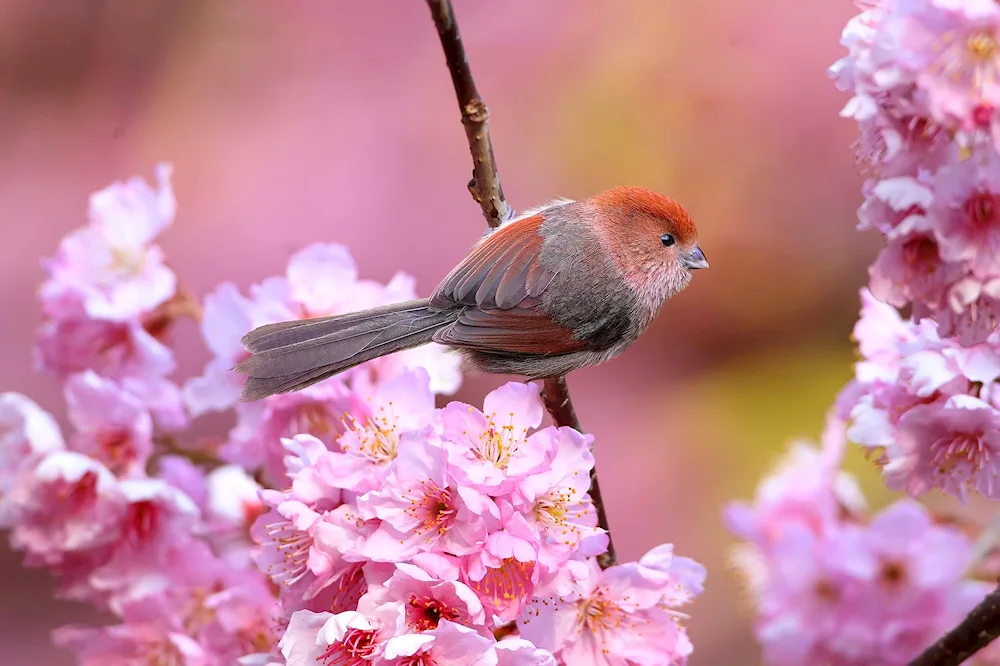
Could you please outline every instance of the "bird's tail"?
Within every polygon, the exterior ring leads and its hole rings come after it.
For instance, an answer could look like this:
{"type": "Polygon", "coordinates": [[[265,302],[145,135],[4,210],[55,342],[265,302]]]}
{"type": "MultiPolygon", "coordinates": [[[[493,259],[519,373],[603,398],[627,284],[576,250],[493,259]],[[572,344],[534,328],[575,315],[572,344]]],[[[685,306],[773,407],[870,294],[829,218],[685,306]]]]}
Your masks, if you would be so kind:
{"type": "Polygon", "coordinates": [[[435,332],[454,321],[457,313],[429,309],[427,299],[397,303],[356,313],[263,325],[243,336],[242,342],[251,355],[235,366],[233,370],[249,376],[240,398],[244,401],[255,401],[275,394],[296,391],[321,381],[367,361],[399,351],[416,347],[430,342],[435,332]]]}

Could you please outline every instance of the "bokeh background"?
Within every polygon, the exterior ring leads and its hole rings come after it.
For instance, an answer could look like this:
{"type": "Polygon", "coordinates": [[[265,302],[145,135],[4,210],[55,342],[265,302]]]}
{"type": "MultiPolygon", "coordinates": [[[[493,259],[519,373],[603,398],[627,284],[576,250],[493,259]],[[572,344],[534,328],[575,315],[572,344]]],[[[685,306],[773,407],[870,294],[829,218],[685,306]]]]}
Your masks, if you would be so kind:
{"type": "MultiPolygon", "coordinates": [[[[816,435],[835,393],[851,375],[851,330],[877,238],[853,231],[861,184],[850,147],[857,129],[837,115],[846,98],[826,79],[825,68],[842,54],[838,35],[855,8],[845,0],[802,3],[798,0],[615,0],[508,0],[492,3],[456,0],[456,9],[475,75],[492,113],[494,142],[506,193],[514,208],[523,209],[558,196],[580,198],[616,184],[636,184],[668,192],[685,203],[697,221],[711,268],[699,274],[630,352],[610,364],[574,373],[569,382],[582,423],[597,437],[596,453],[615,539],[625,560],[667,540],[709,567],[708,591],[691,609],[696,664],[740,666],[759,663],[739,583],[726,560],[732,541],[718,518],[726,500],[748,496],[791,437],[816,435]]],[[[483,219],[465,189],[471,165],[448,73],[424,2],[396,0],[2,0],[0,15],[0,389],[23,391],[60,415],[63,406],[56,385],[32,372],[30,352],[39,317],[35,294],[42,257],[52,254],[61,235],[84,223],[88,193],[138,173],[150,178],[156,161],[173,161],[180,213],[161,243],[184,282],[203,294],[224,278],[244,286],[282,271],[289,254],[318,239],[349,244],[364,276],[385,281],[398,269],[412,273],[426,294],[483,232],[483,219]]],[[[71,664],[70,657],[49,646],[48,631],[65,622],[100,621],[86,607],[52,601],[48,576],[20,568],[18,555],[0,549],[0,643],[8,663],[71,664]]],[[[208,358],[193,324],[178,329],[182,376],[197,373],[208,358]]],[[[860,472],[875,505],[886,499],[875,473],[854,453],[849,467],[860,472]]],[[[470,376],[457,398],[477,403],[499,379],[470,376]]]]}

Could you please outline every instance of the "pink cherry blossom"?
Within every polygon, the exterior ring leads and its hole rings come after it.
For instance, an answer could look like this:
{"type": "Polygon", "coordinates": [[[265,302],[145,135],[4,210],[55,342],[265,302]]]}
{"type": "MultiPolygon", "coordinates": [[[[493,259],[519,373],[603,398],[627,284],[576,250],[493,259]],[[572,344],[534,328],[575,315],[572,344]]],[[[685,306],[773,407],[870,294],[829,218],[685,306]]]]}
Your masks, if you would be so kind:
{"type": "Polygon", "coordinates": [[[1000,457],[1000,411],[984,401],[970,395],[955,395],[946,400],[914,407],[900,418],[898,456],[888,461],[883,468],[887,483],[891,487],[919,495],[935,486],[964,498],[968,488],[990,497],[1000,497],[1000,486],[996,482],[1000,457]]]}
{"type": "Polygon", "coordinates": [[[703,592],[707,571],[705,567],[691,558],[675,555],[673,544],[662,544],[655,547],[642,556],[637,562],[641,566],[653,570],[671,578],[673,584],[665,592],[661,601],[670,607],[680,607],[686,605],[703,592]]]}
{"type": "MultiPolygon", "coordinates": [[[[839,470],[840,456],[832,457],[825,450],[817,449],[804,441],[793,443],[774,471],[763,479],[757,489],[754,504],[734,503],[726,507],[725,521],[729,529],[745,539],[765,548],[791,526],[799,526],[815,534],[820,534],[844,512],[857,513],[865,509],[865,500],[856,481],[849,475],[839,470]]],[[[832,446],[835,439],[843,439],[842,425],[831,419],[827,436],[832,446]]]]}
{"type": "Polygon", "coordinates": [[[888,242],[871,268],[870,290],[878,298],[897,307],[912,305],[915,317],[934,316],[944,337],[956,337],[962,345],[985,342],[1000,321],[1000,263],[995,259],[1000,242],[1000,218],[995,211],[1000,179],[997,157],[1000,129],[996,109],[1000,98],[1000,59],[996,58],[1000,10],[988,0],[960,3],[937,0],[916,0],[912,2],[864,3],[861,14],[849,23],[841,40],[849,53],[829,70],[840,88],[853,94],[841,115],[856,119],[863,134],[858,157],[875,171],[862,190],[866,199],[859,212],[859,228],[879,230],[888,242]]]}
{"type": "MultiPolygon", "coordinates": [[[[272,647],[277,639],[270,622],[274,609],[274,599],[264,582],[250,570],[234,571],[211,559],[211,553],[195,547],[184,560],[194,559],[191,567],[172,569],[173,584],[165,590],[124,603],[119,613],[125,624],[97,629],[65,627],[55,631],[56,642],[76,650],[86,649],[77,643],[87,638],[98,647],[104,659],[112,660],[116,657],[121,660],[157,657],[189,663],[186,659],[208,664],[234,663],[248,653],[272,647]],[[149,650],[148,655],[139,651],[149,650]]],[[[134,663],[128,660],[114,663],[134,663]]]]}
{"type": "Polygon", "coordinates": [[[498,666],[498,657],[495,650],[495,641],[486,637],[472,629],[447,620],[441,620],[436,628],[419,634],[407,634],[394,636],[386,642],[384,650],[384,664],[394,666],[498,666]]]}
{"type": "Polygon", "coordinates": [[[126,602],[169,586],[169,562],[188,549],[200,517],[197,507],[185,494],[163,481],[156,479],[129,479],[119,482],[117,488],[125,504],[124,511],[116,528],[115,543],[109,557],[90,573],[87,579],[88,596],[96,600],[107,600],[113,609],[126,602]]]}
{"type": "Polygon", "coordinates": [[[877,581],[878,586],[870,591],[884,596],[880,604],[881,609],[905,615],[919,605],[919,599],[907,599],[907,595],[919,596],[930,591],[948,591],[956,581],[961,579],[970,563],[971,553],[969,538],[956,528],[936,524],[927,509],[911,500],[900,500],[876,515],[864,529],[865,553],[857,559],[871,558],[879,577],[877,581]]]}
{"type": "Polygon", "coordinates": [[[453,350],[436,343],[430,343],[419,347],[405,350],[377,359],[361,367],[362,371],[371,372],[367,375],[358,375],[354,380],[354,385],[360,387],[382,377],[393,377],[418,368],[424,368],[429,374],[431,392],[437,395],[452,395],[458,391],[463,382],[462,365],[462,357],[453,350]]]}
{"type": "MultiPolygon", "coordinates": [[[[424,368],[429,376],[430,390],[437,395],[450,395],[456,392],[462,384],[461,357],[452,350],[436,343],[431,343],[413,349],[405,350],[376,359],[356,367],[351,376],[351,386],[361,394],[369,393],[371,386],[417,368],[424,368]]],[[[351,301],[345,305],[348,311],[387,305],[391,303],[414,300],[420,297],[416,289],[416,280],[406,273],[396,272],[384,287],[369,281],[359,281],[350,292],[351,301]]]]}
{"type": "Polygon", "coordinates": [[[290,594],[301,600],[310,591],[319,590],[315,576],[308,565],[313,558],[312,552],[315,546],[314,537],[315,528],[322,519],[322,515],[303,503],[289,498],[276,491],[264,490],[262,496],[264,502],[272,508],[258,518],[253,527],[254,539],[261,547],[257,554],[257,564],[275,583],[292,588],[290,594]]]}
{"type": "Polygon", "coordinates": [[[46,454],[63,449],[65,445],[61,432],[54,418],[33,401],[22,394],[11,392],[0,393],[0,529],[13,527],[15,518],[11,504],[11,491],[20,474],[28,472],[46,454]]]}
{"type": "Polygon", "coordinates": [[[202,646],[182,633],[165,629],[156,621],[99,627],[66,626],[56,630],[53,634],[53,643],[76,653],[79,666],[107,666],[111,664],[138,664],[155,659],[161,662],[189,666],[213,666],[215,662],[202,646]]]}
{"type": "MultiPolygon", "coordinates": [[[[78,484],[76,490],[87,503],[96,506],[89,510],[92,530],[101,530],[103,539],[110,540],[110,546],[89,553],[86,558],[74,557],[69,571],[63,574],[63,593],[72,598],[86,599],[99,606],[109,605],[114,610],[142,596],[164,589],[170,585],[170,568],[183,553],[186,558],[193,545],[192,532],[197,527],[198,509],[189,498],[174,487],[156,479],[130,479],[117,483],[113,505],[103,502],[96,504],[93,491],[83,492],[86,487],[78,484]]],[[[99,492],[96,498],[103,499],[99,492]]]]}
{"type": "MultiPolygon", "coordinates": [[[[747,583],[758,604],[755,632],[763,647],[765,662],[775,665],[808,663],[814,658],[832,659],[826,638],[842,630],[849,636],[845,626],[851,615],[840,611],[839,601],[849,594],[851,577],[837,565],[851,565],[851,559],[843,560],[846,553],[829,547],[824,534],[818,534],[799,524],[792,524],[785,529],[769,550],[766,557],[760,555],[755,568],[748,570],[746,557],[735,560],[748,578],[747,583]]],[[[858,637],[869,642],[870,630],[858,637]]],[[[838,663],[853,663],[847,660],[838,663]]]]}
{"type": "MultiPolygon", "coordinates": [[[[543,414],[538,385],[511,382],[485,396],[483,411],[458,402],[436,410],[434,396],[458,389],[461,357],[434,344],[373,361],[305,390],[253,403],[238,402],[241,379],[229,370],[245,355],[240,339],[250,328],[271,322],[354,311],[417,298],[414,278],[399,272],[386,284],[362,279],[345,246],[316,243],[291,256],[285,275],[263,279],[244,294],[225,282],[205,299],[202,336],[212,355],[202,374],[178,386],[171,376],[177,365],[163,326],[174,316],[177,280],[154,241],[175,213],[166,166],[157,192],[139,180],[116,184],[91,200],[92,223],[65,238],[40,293],[44,315],[36,352],[36,365],[62,381],[71,428],[66,445],[53,418],[20,394],[0,394],[0,522],[29,566],[47,568],[57,579],[59,596],[88,603],[118,619],[104,628],[63,627],[52,638],[87,664],[163,661],[191,666],[466,666],[556,666],[584,653],[594,663],[657,664],[666,655],[681,664],[691,650],[677,609],[702,591],[705,569],[661,546],[637,562],[602,573],[591,558],[607,548],[588,494],[592,437],[564,427],[539,429],[543,414]],[[508,632],[553,594],[552,626],[579,623],[578,631],[544,646],[508,632]],[[190,418],[216,411],[234,413],[237,422],[226,438],[193,432],[190,418]],[[611,639],[624,651],[610,663],[588,648],[611,639]],[[612,620],[644,634],[630,633],[607,639],[612,620]]],[[[1000,359],[978,350],[949,355],[947,369],[969,386],[1000,376],[1000,359]]]]}
{"type": "MultiPolygon", "coordinates": [[[[357,298],[362,289],[352,289],[358,280],[358,269],[347,248],[339,244],[315,243],[292,255],[288,262],[287,277],[293,301],[302,305],[304,318],[327,315],[351,310],[348,306],[350,299],[357,298]]],[[[381,286],[374,283],[365,283],[371,291],[377,292],[381,286]]]]}
{"type": "Polygon", "coordinates": [[[223,465],[211,471],[205,478],[206,488],[206,517],[229,525],[243,527],[247,526],[261,513],[263,506],[259,496],[260,486],[243,468],[236,465],[223,465]]]}
{"type": "MultiPolygon", "coordinates": [[[[776,666],[791,666],[806,663],[825,663],[858,666],[865,663],[905,664],[949,628],[990,589],[988,585],[963,580],[973,552],[971,540],[956,528],[936,524],[927,509],[910,500],[895,503],[868,521],[862,506],[851,512],[841,511],[817,524],[792,512],[771,514],[773,525],[768,539],[761,540],[758,533],[735,530],[750,541],[740,544],[732,559],[745,580],[756,610],[755,633],[763,648],[764,662],[776,666]]],[[[679,562],[674,574],[697,592],[702,577],[696,565],[679,562]]],[[[666,552],[661,550],[655,558],[648,554],[639,563],[663,572],[666,552]]],[[[765,478],[762,487],[774,481],[765,478]]],[[[759,502],[766,496],[758,490],[759,502]]],[[[793,449],[789,456],[800,456],[793,449]]]]}
{"type": "Polygon", "coordinates": [[[528,641],[518,637],[509,637],[498,641],[494,647],[498,659],[497,666],[557,666],[557,662],[551,652],[538,648],[528,641]]]}
{"type": "Polygon", "coordinates": [[[338,441],[342,453],[334,452],[324,458],[323,466],[334,485],[360,494],[380,488],[389,470],[389,465],[396,459],[400,434],[406,431],[420,431],[432,424],[435,415],[434,396],[430,389],[428,372],[421,367],[378,385],[371,394],[362,399],[356,399],[344,417],[345,430],[338,441]]]}
{"type": "Polygon", "coordinates": [[[87,371],[69,378],[64,386],[69,418],[76,431],[70,442],[70,448],[93,457],[119,476],[143,476],[146,463],[153,450],[152,432],[153,428],[152,418],[141,401],[114,381],[102,378],[92,371],[87,371]]]}
{"type": "Polygon", "coordinates": [[[862,304],[860,317],[853,330],[853,335],[858,344],[862,359],[854,366],[858,380],[862,382],[871,382],[877,380],[893,381],[898,377],[900,358],[903,346],[911,344],[917,338],[917,332],[911,322],[904,322],[897,309],[878,299],[867,289],[862,289],[860,295],[862,304]]]}
{"type": "MultiPolygon", "coordinates": [[[[323,575],[327,582],[314,596],[304,599],[298,603],[291,603],[290,599],[282,603],[283,614],[279,622],[289,613],[300,608],[317,612],[326,611],[335,613],[358,609],[360,601],[369,590],[368,572],[373,569],[378,570],[392,566],[385,563],[373,563],[360,558],[356,562],[344,557],[337,559],[335,555],[328,560],[323,575]]],[[[335,515],[326,518],[317,531],[317,537],[322,543],[321,553],[339,553],[342,547],[345,552],[356,553],[359,540],[351,530],[326,529],[339,517],[335,515]]],[[[342,509],[333,514],[344,513],[342,509]]]]}
{"type": "Polygon", "coordinates": [[[1000,65],[995,54],[989,53],[989,45],[999,39],[1000,12],[986,0],[974,0],[962,3],[949,3],[926,0],[907,7],[901,3],[899,13],[892,16],[886,33],[896,33],[902,51],[900,61],[912,63],[919,87],[926,92],[929,110],[935,118],[953,122],[968,119],[978,104],[1000,105],[1000,65]]]}
{"type": "Polygon", "coordinates": [[[980,439],[979,431],[988,432],[995,409],[989,402],[990,388],[1000,375],[1000,352],[994,336],[983,342],[964,347],[958,339],[942,338],[934,320],[904,321],[889,307],[867,299],[855,333],[864,359],[856,365],[857,379],[841,394],[840,409],[848,414],[851,422],[848,432],[850,439],[872,450],[890,486],[918,495],[936,486],[964,497],[966,487],[989,493],[992,482],[989,438],[980,439]]]}
{"type": "Polygon", "coordinates": [[[168,379],[159,377],[144,378],[140,377],[126,377],[120,382],[123,388],[141,401],[149,411],[156,426],[160,431],[174,433],[186,429],[190,423],[190,416],[183,402],[181,387],[168,379]]]}
{"type": "Polygon", "coordinates": [[[439,579],[415,564],[397,563],[390,577],[379,587],[371,587],[359,603],[358,608],[377,607],[390,601],[404,603],[406,628],[414,632],[422,632],[435,629],[441,620],[449,620],[466,626],[483,627],[486,620],[483,606],[476,592],[457,579],[457,569],[455,579],[439,579]]]}
{"type": "MultiPolygon", "coordinates": [[[[221,465],[205,476],[200,505],[203,523],[207,533],[205,539],[211,543],[216,553],[234,567],[256,569],[252,553],[253,543],[247,538],[254,521],[266,510],[259,496],[260,486],[243,468],[235,465],[221,465]]],[[[167,480],[176,486],[175,481],[167,480]]]]}
{"type": "Polygon", "coordinates": [[[98,462],[79,453],[56,450],[46,455],[34,468],[31,474],[20,477],[8,495],[9,509],[17,520],[11,534],[11,547],[27,552],[29,565],[48,567],[62,574],[86,575],[89,570],[107,560],[120,534],[120,525],[127,511],[127,503],[113,474],[98,462]]]}
{"type": "Polygon", "coordinates": [[[360,517],[382,521],[364,545],[363,555],[376,561],[403,561],[422,551],[436,550],[457,555],[471,553],[486,539],[486,517],[499,518],[499,511],[494,502],[477,488],[461,485],[449,475],[448,451],[439,444],[408,433],[401,436],[396,461],[382,489],[369,492],[357,499],[360,517]]]}
{"type": "Polygon", "coordinates": [[[867,197],[858,212],[858,230],[875,229],[886,235],[891,240],[910,234],[932,230],[932,223],[927,220],[927,210],[934,201],[934,191],[921,179],[910,176],[897,176],[878,179],[868,179],[863,185],[863,191],[867,197]]]}
{"type": "MultiPolygon", "coordinates": [[[[315,317],[346,313],[417,298],[414,278],[399,272],[385,285],[369,280],[359,280],[357,268],[347,249],[339,244],[315,243],[296,253],[290,258],[285,276],[270,278],[250,289],[253,326],[284,320],[315,317]]],[[[460,357],[437,344],[429,344],[417,349],[400,352],[368,362],[341,374],[340,379],[363,393],[370,392],[373,386],[418,367],[424,367],[429,373],[431,390],[438,394],[450,394],[457,390],[461,382],[460,357]]]]}
{"type": "MultiPolygon", "coordinates": [[[[211,617],[211,622],[200,628],[199,638],[222,662],[231,662],[249,653],[275,649],[279,637],[274,621],[277,605],[272,592],[258,571],[251,569],[232,570],[226,566],[215,587],[222,589],[213,592],[204,598],[201,607],[194,605],[194,613],[204,612],[211,617]]],[[[195,588],[190,596],[195,601],[199,600],[202,588],[195,588]]]]}
{"type": "Polygon", "coordinates": [[[499,623],[511,622],[516,619],[538,582],[540,573],[538,564],[539,540],[538,535],[527,523],[523,515],[514,511],[513,507],[506,501],[501,501],[500,506],[502,528],[489,534],[481,548],[469,555],[466,564],[466,575],[468,583],[479,595],[487,611],[493,614],[499,623]]]}
{"type": "Polygon", "coordinates": [[[620,565],[601,571],[593,562],[587,575],[577,580],[572,593],[559,597],[535,599],[517,622],[521,635],[539,647],[552,651],[563,664],[622,666],[685,663],[693,648],[680,621],[682,616],[663,603],[675,581],[664,573],[636,563],[620,565]]]}
{"type": "Polygon", "coordinates": [[[947,306],[936,312],[942,334],[956,337],[960,344],[970,345],[985,341],[995,332],[1000,324],[1000,277],[994,276],[984,279],[971,276],[966,276],[952,285],[946,297],[947,306]]]}
{"type": "Polygon", "coordinates": [[[164,377],[174,371],[175,363],[172,351],[159,340],[149,333],[138,320],[119,322],[92,319],[74,307],[70,313],[62,313],[44,321],[39,332],[35,353],[35,364],[37,368],[60,379],[87,370],[93,370],[102,376],[114,379],[129,377],[164,377]]]}
{"type": "Polygon", "coordinates": [[[607,536],[597,526],[597,513],[589,497],[590,471],[595,464],[590,449],[594,437],[581,434],[572,428],[560,427],[541,430],[536,435],[550,437],[554,440],[555,455],[547,467],[522,479],[512,492],[511,501],[539,537],[537,561],[548,573],[553,573],[573,555],[585,557],[598,555],[607,549],[607,536]]]}
{"type": "Polygon", "coordinates": [[[487,394],[483,412],[463,403],[451,403],[440,412],[441,426],[455,477],[462,483],[479,487],[493,496],[509,492],[519,480],[548,466],[555,454],[552,438],[541,432],[530,434],[542,421],[543,408],[539,395],[540,385],[511,382],[487,394]]]}
{"type": "Polygon", "coordinates": [[[322,658],[328,647],[329,643],[321,643],[320,631],[334,615],[328,612],[317,613],[305,610],[301,610],[292,614],[285,631],[278,644],[280,650],[286,664],[290,666],[311,666],[317,663],[323,663],[322,658]]]}
{"type": "Polygon", "coordinates": [[[958,281],[966,275],[966,271],[959,265],[947,262],[941,257],[939,244],[929,232],[919,232],[890,240],[888,244],[880,253],[870,269],[870,290],[876,297],[894,306],[901,307],[911,302],[917,303],[934,311],[944,308],[948,301],[949,292],[958,281]]]}
{"type": "Polygon", "coordinates": [[[313,666],[318,663],[327,666],[371,663],[381,657],[387,642],[403,625],[403,605],[398,603],[390,603],[379,607],[367,615],[354,611],[346,611],[337,614],[300,611],[293,614],[287,630],[279,642],[279,646],[288,666],[313,666]]]}
{"type": "Polygon", "coordinates": [[[263,490],[260,495],[268,510],[256,520],[251,530],[254,539],[260,547],[255,556],[258,566],[282,587],[282,598],[285,605],[291,607],[313,598],[332,583],[351,575],[350,570],[362,559],[356,555],[361,539],[373,529],[358,518],[353,507],[342,504],[340,489],[330,484],[319,464],[331,454],[320,440],[310,435],[299,435],[283,442],[287,453],[285,465],[291,477],[291,487],[285,491],[263,490]]]}
{"type": "Polygon", "coordinates": [[[251,468],[263,467],[265,481],[280,488],[286,484],[285,451],[282,441],[300,434],[312,435],[322,440],[328,448],[335,449],[337,440],[346,430],[341,418],[351,404],[352,395],[343,384],[333,379],[297,393],[277,395],[261,402],[239,404],[236,408],[238,420],[221,452],[225,460],[251,468]]]}
{"type": "Polygon", "coordinates": [[[119,182],[93,195],[90,201],[90,224],[64,238],[54,259],[45,264],[50,277],[40,291],[42,300],[77,298],[90,318],[117,321],[133,320],[155,308],[175,294],[177,276],[164,264],[162,250],[152,242],[172,221],[176,206],[170,182],[172,166],[161,163],[156,170],[158,189],[154,190],[143,179],[135,178],[123,183],[119,182]]]}
{"type": "Polygon", "coordinates": [[[284,497],[301,502],[319,511],[330,510],[342,504],[344,500],[343,493],[337,483],[336,471],[330,461],[333,454],[320,439],[308,434],[301,434],[289,439],[283,439],[282,444],[285,450],[284,465],[291,484],[284,497]]]}
{"type": "Polygon", "coordinates": [[[933,525],[922,506],[902,501],[876,516],[869,528],[850,521],[821,535],[793,529],[785,533],[781,543],[761,560],[764,582],[753,586],[758,590],[759,616],[756,631],[765,649],[765,659],[777,665],[807,663],[820,659],[839,664],[883,663],[904,665],[954,623],[972,605],[969,601],[986,593],[986,587],[961,581],[972,543],[956,530],[933,525]]]}
{"type": "MultiPolygon", "coordinates": [[[[264,489],[260,495],[270,509],[256,520],[252,528],[253,539],[261,546],[254,556],[259,568],[282,588],[281,596],[284,607],[293,609],[310,600],[321,598],[326,607],[341,606],[346,600],[360,595],[364,590],[357,587],[365,581],[359,571],[363,559],[359,551],[375,526],[358,518],[353,506],[340,505],[336,495],[329,497],[320,492],[315,484],[306,484],[304,490],[297,482],[305,477],[301,471],[295,479],[291,490],[283,493],[264,489]]],[[[300,437],[301,441],[311,439],[314,447],[319,443],[313,438],[300,437]]]]}
{"type": "Polygon", "coordinates": [[[206,366],[202,375],[188,380],[183,387],[185,403],[194,417],[210,411],[220,411],[230,408],[237,403],[244,379],[230,369],[247,355],[240,340],[252,327],[251,309],[252,303],[242,295],[234,284],[225,281],[204,298],[203,314],[200,324],[202,335],[209,350],[215,356],[206,366]]]}
{"type": "Polygon", "coordinates": [[[977,277],[1000,276],[1000,157],[990,149],[958,163],[941,168],[934,178],[934,203],[927,213],[937,238],[942,258],[949,262],[962,263],[977,277]]]}
{"type": "MultiPolygon", "coordinates": [[[[417,298],[414,278],[399,272],[384,286],[374,281],[358,279],[358,270],[347,248],[342,245],[315,243],[292,256],[288,263],[287,276],[290,297],[301,317],[313,317],[350,312],[417,298]]],[[[363,392],[368,387],[419,367],[425,368],[429,374],[431,391],[440,394],[452,394],[459,388],[461,381],[460,358],[439,345],[431,344],[423,347],[394,354],[364,364],[345,373],[345,378],[363,392]]]]}

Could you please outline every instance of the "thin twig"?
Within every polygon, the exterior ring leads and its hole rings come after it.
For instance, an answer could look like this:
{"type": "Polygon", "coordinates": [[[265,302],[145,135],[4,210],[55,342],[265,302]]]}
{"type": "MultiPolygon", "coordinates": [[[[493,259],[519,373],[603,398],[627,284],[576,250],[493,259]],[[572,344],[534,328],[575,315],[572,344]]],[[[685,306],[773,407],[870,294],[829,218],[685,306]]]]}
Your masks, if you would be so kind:
{"type": "MultiPolygon", "coordinates": [[[[545,379],[543,383],[542,396],[547,410],[552,416],[558,426],[568,426],[582,433],[582,429],[571,400],[566,381],[564,376],[545,379]]],[[[598,519],[598,526],[605,530],[608,536],[608,545],[607,552],[598,556],[598,563],[603,570],[617,563],[617,556],[612,539],[595,465],[591,470],[589,494],[596,508],[598,519]]]]}
{"type": "Polygon", "coordinates": [[[208,450],[182,447],[175,437],[168,435],[159,435],[154,438],[154,443],[158,445],[161,449],[154,457],[154,461],[165,455],[173,455],[186,458],[196,465],[204,466],[212,469],[224,465],[223,461],[208,450]]]}
{"type": "Polygon", "coordinates": [[[958,666],[1000,635],[1000,587],[992,592],[966,616],[962,622],[919,656],[907,666],[958,666]]]}
{"type": "Polygon", "coordinates": [[[189,318],[200,324],[203,314],[203,310],[195,292],[183,286],[179,286],[174,296],[143,317],[141,322],[147,333],[154,337],[160,337],[177,321],[184,318],[189,318]]]}
{"type": "Polygon", "coordinates": [[[475,201],[480,204],[488,225],[494,228],[511,218],[512,212],[503,194],[489,130],[489,110],[477,90],[465,52],[450,0],[427,0],[437,29],[456,93],[474,165],[473,178],[467,185],[475,201]]]}
{"type": "MultiPolygon", "coordinates": [[[[479,94],[462,44],[458,26],[450,0],[427,0],[444,52],[462,114],[462,118],[474,164],[473,178],[468,184],[474,200],[479,203],[488,225],[493,229],[513,217],[513,211],[507,204],[502,189],[489,131],[489,111],[479,94]]],[[[547,408],[557,426],[567,426],[583,432],[575,414],[564,376],[544,380],[543,396],[547,408]]],[[[606,568],[615,564],[616,558],[595,467],[591,472],[589,493],[598,513],[598,526],[608,533],[609,540],[608,551],[597,559],[601,567],[606,568]]]]}

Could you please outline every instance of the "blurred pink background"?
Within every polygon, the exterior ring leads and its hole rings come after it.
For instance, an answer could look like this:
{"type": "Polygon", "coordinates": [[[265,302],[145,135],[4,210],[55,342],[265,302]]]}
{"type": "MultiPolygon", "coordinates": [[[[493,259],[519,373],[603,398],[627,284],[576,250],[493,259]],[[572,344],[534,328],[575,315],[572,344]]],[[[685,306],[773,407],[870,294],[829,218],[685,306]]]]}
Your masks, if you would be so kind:
{"type": "MultiPolygon", "coordinates": [[[[850,332],[877,239],[853,230],[860,185],[850,148],[857,128],[837,115],[845,99],[826,78],[825,68],[843,54],[837,39],[854,8],[847,1],[802,3],[796,0],[622,0],[612,3],[567,0],[454,1],[477,82],[492,112],[494,141],[506,195],[517,210],[560,196],[579,198],[621,183],[665,190],[686,204],[700,226],[702,246],[711,262],[632,350],[611,364],[575,373],[569,380],[581,420],[597,437],[596,453],[615,539],[625,560],[665,541],[709,567],[708,590],[690,610],[696,664],[758,664],[740,586],[726,560],[731,540],[718,519],[724,501],[747,496],[791,436],[816,434],[835,393],[851,375],[850,332]]],[[[413,274],[426,294],[482,233],[485,224],[466,190],[471,164],[453,92],[427,8],[418,0],[323,1],[5,0],[0,3],[0,220],[1,389],[22,391],[61,416],[59,388],[30,368],[41,257],[53,254],[60,236],[84,223],[88,193],[135,174],[150,178],[156,161],[173,161],[179,213],[161,242],[183,282],[203,294],[224,278],[246,285],[282,271],[289,254],[318,239],[348,244],[364,276],[385,281],[399,268],[413,274]]],[[[19,555],[0,550],[0,640],[8,663],[70,664],[70,656],[50,648],[48,631],[65,622],[100,621],[85,607],[52,601],[48,576],[21,568],[19,555]]],[[[177,330],[182,377],[198,372],[208,357],[192,324],[177,330]]],[[[457,398],[475,403],[501,379],[470,376],[457,398]]],[[[871,469],[852,459],[874,494],[879,486],[871,469]]]]}

